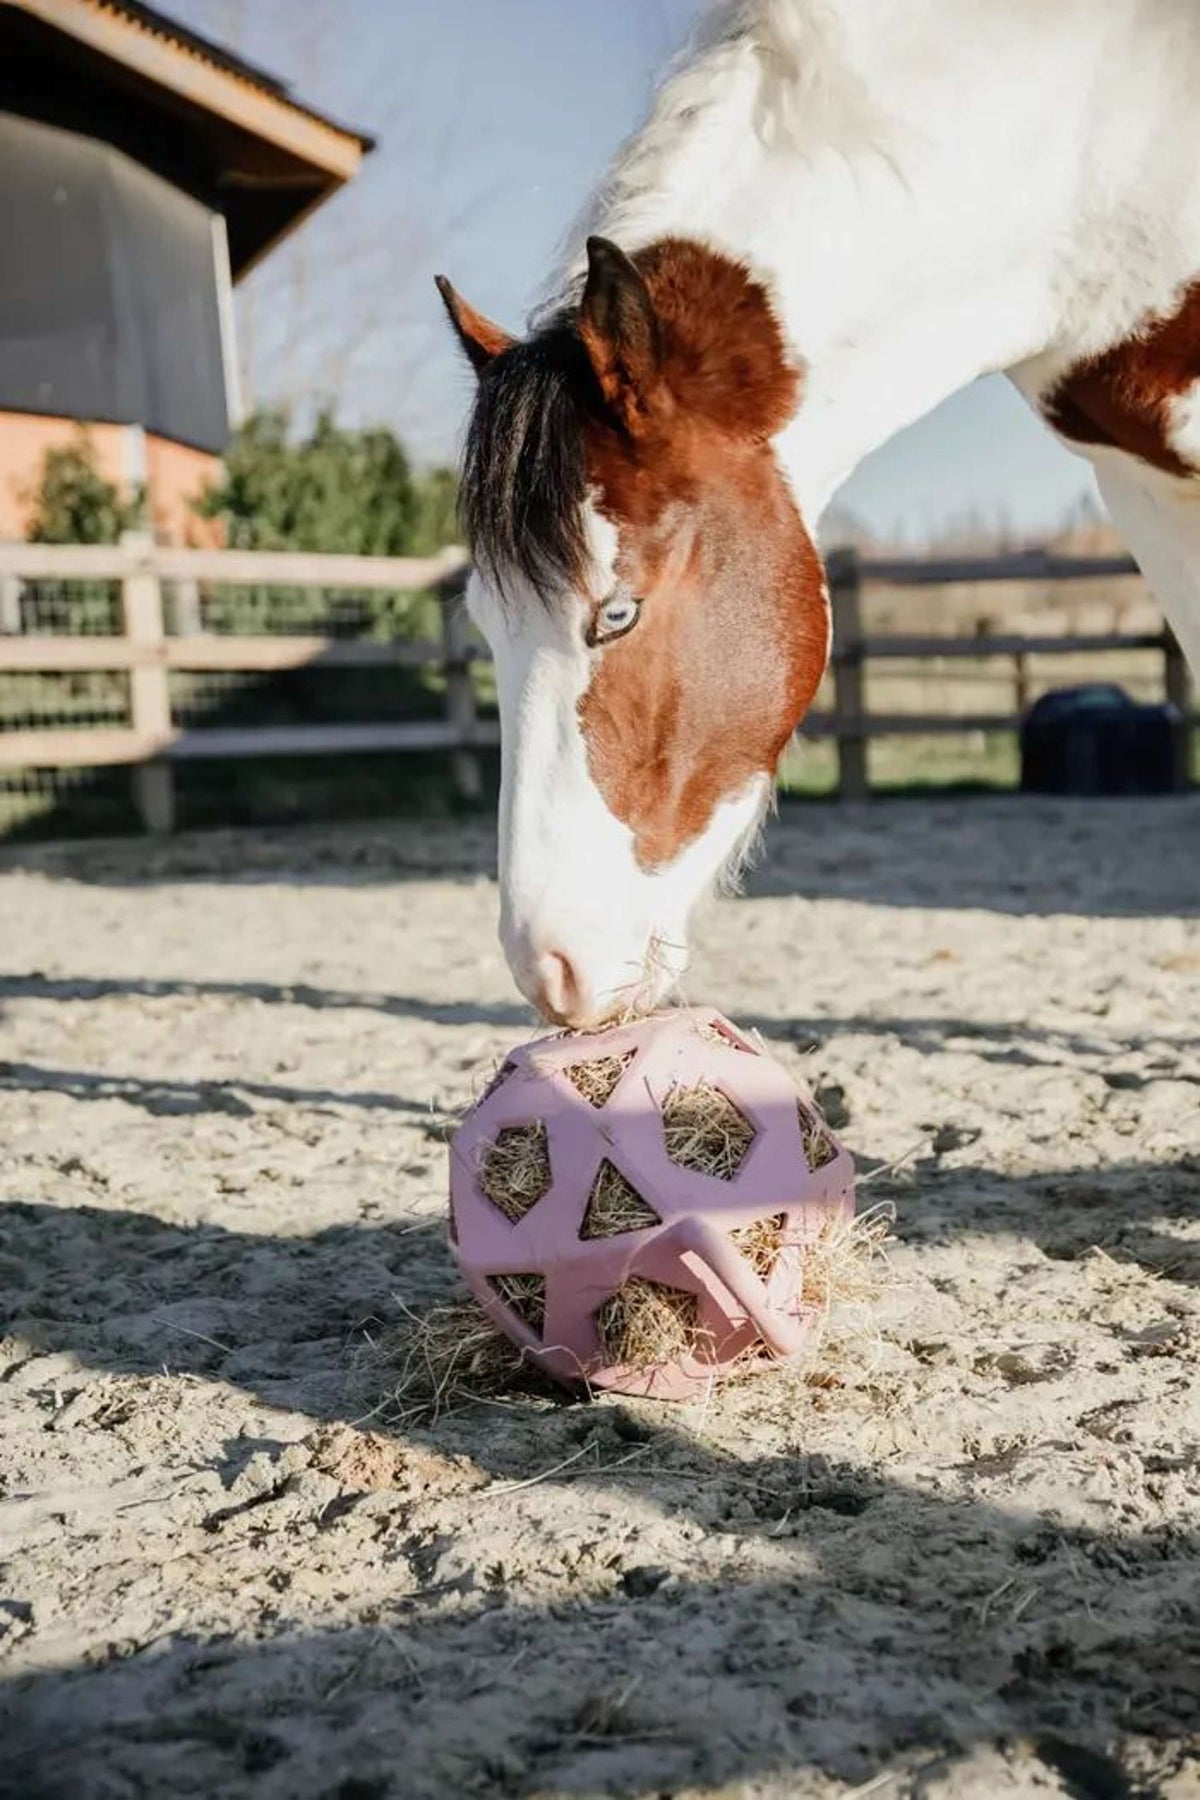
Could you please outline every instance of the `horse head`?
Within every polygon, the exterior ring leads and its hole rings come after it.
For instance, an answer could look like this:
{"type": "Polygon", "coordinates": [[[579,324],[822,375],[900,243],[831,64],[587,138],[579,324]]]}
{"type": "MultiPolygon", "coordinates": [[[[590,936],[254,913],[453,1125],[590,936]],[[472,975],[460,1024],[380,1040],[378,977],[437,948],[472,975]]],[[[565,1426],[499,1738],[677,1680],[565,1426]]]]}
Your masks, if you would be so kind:
{"type": "Polygon", "coordinates": [[[819,559],[791,492],[774,442],[797,408],[801,384],[766,291],[742,264],[688,239],[662,239],[631,257],[604,239],[590,238],[583,291],[523,341],[509,337],[438,280],[448,314],[479,379],[463,460],[462,511],[476,563],[467,602],[494,655],[502,726],[500,852],[502,941],[517,983],[545,1017],[574,1026],[654,1003],[684,969],[690,913],[700,895],[740,860],[767,807],[777,761],[818,687],[829,653],[829,603],[819,559]]]}

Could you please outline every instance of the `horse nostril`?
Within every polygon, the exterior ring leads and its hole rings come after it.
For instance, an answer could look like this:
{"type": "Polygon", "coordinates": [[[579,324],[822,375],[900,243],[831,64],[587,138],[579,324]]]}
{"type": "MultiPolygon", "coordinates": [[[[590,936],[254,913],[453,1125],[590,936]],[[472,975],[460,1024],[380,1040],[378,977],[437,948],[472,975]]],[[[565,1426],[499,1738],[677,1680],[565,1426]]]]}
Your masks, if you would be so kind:
{"type": "Polygon", "coordinates": [[[579,1023],[586,1014],[586,988],[569,958],[563,952],[553,951],[539,957],[535,966],[535,1003],[542,1016],[558,1024],[579,1023]]]}

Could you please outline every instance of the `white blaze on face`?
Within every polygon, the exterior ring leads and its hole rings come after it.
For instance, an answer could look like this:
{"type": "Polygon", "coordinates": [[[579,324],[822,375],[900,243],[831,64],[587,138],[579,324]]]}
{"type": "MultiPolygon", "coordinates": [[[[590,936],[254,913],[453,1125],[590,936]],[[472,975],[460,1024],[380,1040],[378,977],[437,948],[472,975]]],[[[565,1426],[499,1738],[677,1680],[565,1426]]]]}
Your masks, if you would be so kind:
{"type": "MultiPolygon", "coordinates": [[[[682,973],[687,961],[686,938],[691,909],[760,819],[770,789],[765,777],[718,805],[705,831],[664,868],[649,873],[637,863],[632,831],[610,811],[591,775],[578,709],[602,650],[589,650],[584,638],[593,605],[574,595],[547,604],[532,592],[510,592],[503,604],[477,572],[467,593],[471,612],[491,645],[495,664],[502,734],[500,821],[501,940],[517,985],[536,1006],[573,1024],[597,1020],[631,1005],[651,1005],[682,973]]],[[[592,521],[596,597],[611,589],[615,532],[597,516],[592,521]]]]}

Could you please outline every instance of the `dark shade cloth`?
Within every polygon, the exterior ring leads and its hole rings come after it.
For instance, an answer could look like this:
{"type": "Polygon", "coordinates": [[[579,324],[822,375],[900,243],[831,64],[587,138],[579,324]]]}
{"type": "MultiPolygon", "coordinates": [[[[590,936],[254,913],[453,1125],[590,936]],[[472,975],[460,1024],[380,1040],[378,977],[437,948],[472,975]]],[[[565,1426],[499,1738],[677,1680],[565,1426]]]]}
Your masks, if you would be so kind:
{"type": "Polygon", "coordinates": [[[107,144],[46,124],[0,112],[0,409],[142,425],[149,431],[209,452],[223,451],[229,436],[212,211],[107,144]]]}

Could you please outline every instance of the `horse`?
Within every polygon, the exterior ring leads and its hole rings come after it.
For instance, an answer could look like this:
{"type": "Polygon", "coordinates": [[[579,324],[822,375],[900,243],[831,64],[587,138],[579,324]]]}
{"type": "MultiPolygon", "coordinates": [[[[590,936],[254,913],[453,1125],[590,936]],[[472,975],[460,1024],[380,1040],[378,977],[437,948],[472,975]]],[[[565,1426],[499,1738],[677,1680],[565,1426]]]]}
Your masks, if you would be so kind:
{"type": "Polygon", "coordinates": [[[814,532],[828,499],[868,452],[984,372],[1004,371],[1058,438],[1093,463],[1105,501],[1195,667],[1200,654],[1200,25],[1186,0],[728,0],[712,9],[590,202],[524,338],[512,337],[437,278],[449,320],[478,378],[462,456],[461,510],[476,564],[466,603],[494,653],[502,733],[500,820],[501,939],[517,984],[545,1019],[575,1028],[657,1002],[682,975],[694,903],[748,853],[770,800],[777,761],[814,696],[830,653],[830,603],[814,532]]]}

